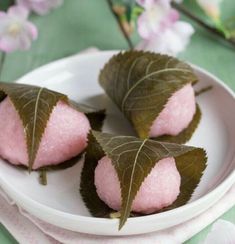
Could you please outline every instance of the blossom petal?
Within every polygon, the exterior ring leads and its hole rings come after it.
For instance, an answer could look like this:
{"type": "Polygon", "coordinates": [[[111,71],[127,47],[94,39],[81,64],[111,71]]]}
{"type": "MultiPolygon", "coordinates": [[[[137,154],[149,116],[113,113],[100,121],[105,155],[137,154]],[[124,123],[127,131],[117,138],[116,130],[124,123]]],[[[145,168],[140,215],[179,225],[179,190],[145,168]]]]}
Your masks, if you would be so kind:
{"type": "Polygon", "coordinates": [[[31,41],[35,40],[36,39],[38,34],[36,26],[32,23],[28,21],[27,20],[28,14],[28,10],[21,6],[14,6],[9,8],[8,12],[5,14],[1,14],[0,19],[0,50],[4,51],[5,52],[12,52],[19,49],[22,50],[28,49],[31,45],[31,41]]]}
{"type": "Polygon", "coordinates": [[[191,25],[185,22],[181,21],[177,21],[176,23],[169,28],[165,29],[162,33],[158,33],[157,35],[153,36],[152,35],[150,39],[143,40],[137,47],[137,49],[141,49],[156,52],[170,55],[174,56],[185,49],[188,44],[190,40],[191,35],[195,32],[191,25]]]}
{"type": "Polygon", "coordinates": [[[60,6],[63,2],[63,0],[17,0],[17,3],[22,6],[26,8],[35,12],[40,15],[44,15],[48,13],[49,13],[50,10],[60,6]]]}
{"type": "Polygon", "coordinates": [[[28,18],[29,12],[25,7],[21,6],[13,6],[9,8],[8,11],[8,15],[11,17],[16,17],[21,19],[25,19],[24,20],[28,18]]]}
{"type": "Polygon", "coordinates": [[[6,17],[6,13],[2,11],[0,11],[0,21],[1,19],[6,17]]]}
{"type": "Polygon", "coordinates": [[[19,44],[18,40],[11,37],[7,35],[6,35],[0,38],[0,50],[1,50],[8,53],[12,52],[18,49],[19,48],[19,44]]]}
{"type": "Polygon", "coordinates": [[[136,0],[137,3],[141,6],[146,9],[149,9],[156,5],[160,5],[159,4],[164,6],[165,7],[170,7],[170,4],[171,0],[136,0]]]}
{"type": "Polygon", "coordinates": [[[0,12],[0,35],[2,35],[4,33],[9,22],[8,17],[5,13],[0,12]]]}
{"type": "Polygon", "coordinates": [[[171,7],[171,0],[156,0],[158,5],[160,5],[164,8],[166,9],[170,9],[171,7]]]}
{"type": "Polygon", "coordinates": [[[195,32],[191,24],[188,23],[183,21],[177,21],[174,25],[173,27],[174,31],[175,31],[180,35],[182,36],[182,39],[186,40],[187,38],[187,41],[194,32],[195,32]]]}
{"type": "Polygon", "coordinates": [[[19,38],[19,45],[21,50],[26,50],[30,49],[31,45],[31,41],[29,37],[26,35],[21,35],[19,38]]]}
{"type": "Polygon", "coordinates": [[[26,0],[16,0],[17,5],[20,6],[24,7],[24,8],[28,9],[29,12],[31,10],[30,3],[30,2],[26,0]]]}
{"type": "Polygon", "coordinates": [[[179,18],[179,14],[178,11],[177,11],[173,9],[171,9],[163,20],[162,19],[161,26],[161,31],[163,31],[167,28],[171,27],[179,18]]]}
{"type": "Polygon", "coordinates": [[[26,30],[28,34],[29,35],[31,40],[36,40],[38,36],[38,32],[37,27],[33,24],[31,22],[27,21],[25,25],[26,30]]]}
{"type": "Polygon", "coordinates": [[[168,19],[172,22],[174,23],[175,22],[179,19],[180,15],[179,17],[179,12],[174,9],[171,9],[168,14],[168,19]]]}
{"type": "Polygon", "coordinates": [[[156,35],[165,31],[165,29],[170,27],[179,19],[179,15],[177,11],[170,7],[170,1],[166,0],[146,0],[142,1],[138,0],[138,2],[144,6],[145,6],[145,11],[139,16],[138,21],[138,31],[141,37],[145,39],[150,39],[151,37],[156,35]]]}
{"type": "MultiPolygon", "coordinates": [[[[145,39],[149,39],[152,34],[154,31],[152,29],[151,23],[149,22],[148,17],[146,13],[143,13],[138,19],[138,32],[141,37],[145,39]]],[[[155,25],[155,31],[158,28],[159,24],[157,23],[155,23],[156,27],[155,25]]]]}
{"type": "Polygon", "coordinates": [[[155,4],[156,0],[136,0],[137,3],[144,8],[146,8],[146,9],[151,7],[155,4]]]}
{"type": "Polygon", "coordinates": [[[213,225],[211,230],[207,236],[204,242],[204,244],[212,244],[210,243],[217,244],[225,243],[228,244],[234,244],[235,242],[235,225],[228,221],[222,220],[217,220],[213,225]]]}
{"type": "Polygon", "coordinates": [[[43,2],[36,3],[32,3],[32,7],[33,11],[40,15],[44,15],[49,13],[50,9],[50,7],[49,2],[47,2],[43,1],[43,2]]]}

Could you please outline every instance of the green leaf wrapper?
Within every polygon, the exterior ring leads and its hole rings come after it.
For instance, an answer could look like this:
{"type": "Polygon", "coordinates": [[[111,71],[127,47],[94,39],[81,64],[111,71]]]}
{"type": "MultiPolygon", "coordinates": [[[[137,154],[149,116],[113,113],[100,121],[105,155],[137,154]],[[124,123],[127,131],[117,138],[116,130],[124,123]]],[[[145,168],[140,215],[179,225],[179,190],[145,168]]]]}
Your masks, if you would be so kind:
{"type": "Polygon", "coordinates": [[[80,192],[83,199],[87,207],[93,216],[98,217],[108,217],[109,215],[113,210],[108,207],[98,196],[94,182],[94,177],[95,169],[97,165],[99,159],[101,159],[104,155],[104,153],[101,147],[92,134],[90,133],[88,136],[88,146],[86,150],[85,159],[81,175],[80,192]]]}
{"type": "MultiPolygon", "coordinates": [[[[41,87],[22,84],[12,83],[6,83],[0,82],[0,102],[7,96],[9,97],[19,115],[23,125],[25,133],[27,148],[28,156],[29,160],[28,165],[29,170],[31,171],[44,132],[53,109],[56,105],[58,101],[62,101],[68,104],[75,104],[75,102],[70,101],[66,95],[41,87]]],[[[105,115],[104,110],[96,112],[90,108],[86,110],[85,105],[81,105],[81,109],[76,102],[76,106],[72,106],[76,109],[81,112],[88,112],[88,120],[90,116],[90,122],[94,129],[99,130],[102,126],[105,115]]]]}
{"type": "Polygon", "coordinates": [[[141,185],[145,179],[159,160],[169,157],[174,157],[176,161],[176,165],[182,179],[181,188],[181,192],[173,206],[178,207],[185,203],[190,199],[192,194],[197,186],[206,167],[207,158],[204,149],[164,142],[155,141],[150,139],[142,139],[130,136],[117,136],[100,132],[92,131],[92,135],[89,136],[88,146],[81,178],[81,195],[82,195],[86,205],[92,214],[96,216],[107,216],[110,210],[98,197],[94,183],[94,171],[97,165],[99,159],[106,155],[111,159],[118,176],[120,182],[122,201],[121,213],[119,229],[122,228],[130,214],[132,203],[141,185]]]}
{"type": "Polygon", "coordinates": [[[2,91],[1,98],[4,95],[8,95],[19,115],[22,121],[23,125],[25,131],[29,162],[28,161],[29,170],[31,170],[38,150],[41,139],[54,106],[56,105],[59,100],[69,103],[68,102],[67,96],[41,87],[32,86],[20,84],[12,83],[0,83],[0,90],[2,91]]]}
{"type": "MultiPolygon", "coordinates": [[[[99,79],[100,84],[106,92],[133,125],[140,138],[148,138],[151,125],[163,109],[169,99],[174,93],[182,88],[187,84],[193,84],[197,82],[197,78],[193,72],[192,68],[187,64],[178,60],[178,59],[164,55],[147,52],[137,51],[127,51],[113,56],[100,72],[99,79]]],[[[196,127],[192,128],[192,134],[196,127]]]]}

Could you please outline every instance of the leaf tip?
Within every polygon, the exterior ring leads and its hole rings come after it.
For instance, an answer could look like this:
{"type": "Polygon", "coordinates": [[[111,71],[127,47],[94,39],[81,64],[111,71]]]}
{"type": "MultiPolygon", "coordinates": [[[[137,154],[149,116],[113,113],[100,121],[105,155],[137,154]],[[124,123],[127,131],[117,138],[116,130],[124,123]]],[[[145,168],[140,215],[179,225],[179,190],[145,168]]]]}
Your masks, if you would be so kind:
{"type": "Polygon", "coordinates": [[[30,163],[28,166],[28,173],[30,174],[32,171],[32,165],[30,163]]]}
{"type": "Polygon", "coordinates": [[[122,217],[119,222],[118,232],[119,231],[123,228],[123,227],[126,222],[126,219],[122,219],[122,217]]]}

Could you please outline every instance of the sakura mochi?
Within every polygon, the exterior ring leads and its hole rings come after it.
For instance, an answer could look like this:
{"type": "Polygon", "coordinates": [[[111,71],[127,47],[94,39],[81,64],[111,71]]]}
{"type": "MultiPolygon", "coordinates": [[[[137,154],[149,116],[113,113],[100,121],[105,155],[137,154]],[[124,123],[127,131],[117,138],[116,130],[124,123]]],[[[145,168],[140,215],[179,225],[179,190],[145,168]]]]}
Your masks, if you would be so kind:
{"type": "Polygon", "coordinates": [[[138,136],[143,139],[148,138],[155,138],[161,136],[165,137],[160,139],[168,142],[172,141],[183,144],[189,140],[196,129],[201,117],[200,108],[196,105],[194,91],[192,85],[198,83],[198,78],[194,73],[193,69],[187,63],[183,62],[176,58],[156,53],[137,51],[125,51],[113,56],[105,65],[101,71],[99,77],[99,83],[108,95],[119,108],[132,125],[138,136]]]}
{"type": "MultiPolygon", "coordinates": [[[[181,177],[176,167],[175,161],[173,157],[169,157],[161,160],[157,163],[150,173],[145,179],[140,188],[133,202],[131,210],[140,213],[149,214],[168,206],[172,204],[176,199],[180,192],[181,177]]],[[[98,164],[95,170],[95,184],[98,196],[111,208],[117,211],[121,209],[121,194],[120,185],[117,174],[111,161],[106,155],[103,158],[99,160],[98,164]]]]}
{"type": "MultiPolygon", "coordinates": [[[[87,147],[87,136],[90,129],[90,125],[88,119],[83,113],[79,112],[60,100],[53,110],[51,114],[45,130],[33,165],[33,169],[37,169],[44,166],[51,165],[55,165],[63,162],[81,153],[87,147]]],[[[0,156],[15,165],[28,165],[28,158],[26,142],[24,130],[21,120],[10,99],[7,96],[0,104],[0,118],[5,118],[0,120],[0,156]]]]}
{"type": "Polygon", "coordinates": [[[191,84],[188,84],[173,94],[168,101],[164,108],[159,115],[154,121],[150,129],[149,136],[151,137],[155,137],[163,135],[169,135],[176,136],[185,129],[186,129],[192,120],[194,115],[196,111],[196,107],[195,96],[193,88],[191,84]]]}

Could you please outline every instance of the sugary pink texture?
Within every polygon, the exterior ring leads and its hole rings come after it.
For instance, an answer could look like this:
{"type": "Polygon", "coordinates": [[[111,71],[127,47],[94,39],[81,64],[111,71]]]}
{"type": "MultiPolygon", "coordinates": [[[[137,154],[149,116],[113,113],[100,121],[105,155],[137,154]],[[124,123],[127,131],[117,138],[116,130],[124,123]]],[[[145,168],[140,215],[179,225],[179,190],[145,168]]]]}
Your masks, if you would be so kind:
{"type": "MultiPolygon", "coordinates": [[[[145,179],[140,188],[133,202],[132,207],[132,211],[137,212],[148,214],[154,212],[172,204],[176,199],[180,191],[181,178],[179,173],[176,167],[174,158],[169,157],[161,160],[157,163],[150,173],[145,179]]],[[[97,166],[95,170],[95,184],[97,191],[98,196],[111,208],[118,211],[121,207],[121,194],[120,185],[117,174],[109,158],[106,156],[99,161],[97,166]]]]}
{"type": "MultiPolygon", "coordinates": [[[[42,138],[36,158],[33,167],[35,169],[48,165],[55,165],[65,161],[77,155],[84,150],[87,144],[87,135],[90,129],[90,125],[86,116],[82,113],[75,110],[63,102],[59,101],[53,110],[42,138]]],[[[19,116],[9,98],[7,96],[0,104],[0,156],[6,159],[13,164],[17,165],[21,164],[24,165],[28,165],[28,159],[26,143],[23,126],[19,116]]]]}
{"type": "Polygon", "coordinates": [[[149,136],[151,137],[155,137],[163,135],[170,135],[174,136],[177,135],[186,128],[187,128],[192,120],[196,110],[196,105],[194,91],[192,85],[188,84],[173,94],[171,98],[168,101],[164,108],[159,115],[155,120],[152,125],[150,129],[149,136]]]}

